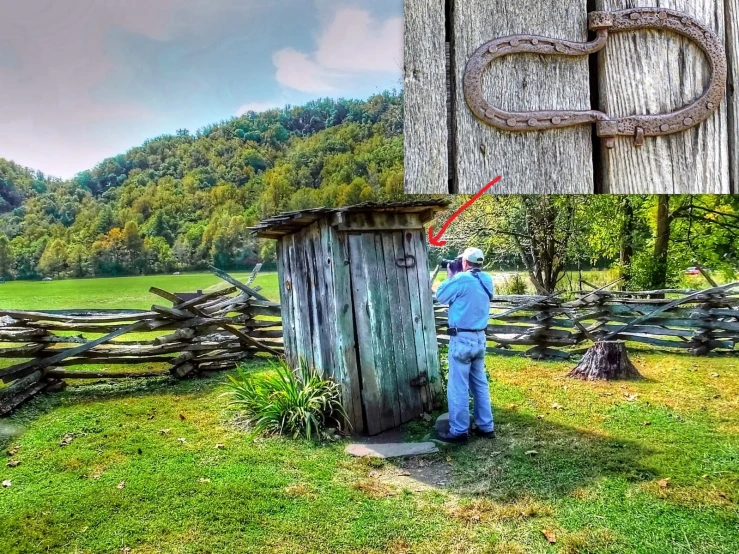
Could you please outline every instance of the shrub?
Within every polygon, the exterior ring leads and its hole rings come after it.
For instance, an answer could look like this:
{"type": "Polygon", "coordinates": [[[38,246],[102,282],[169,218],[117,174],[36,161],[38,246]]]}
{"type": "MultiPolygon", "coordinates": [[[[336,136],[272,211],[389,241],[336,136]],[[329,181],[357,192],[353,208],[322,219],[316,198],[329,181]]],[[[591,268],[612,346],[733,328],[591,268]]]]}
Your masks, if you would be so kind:
{"type": "Polygon", "coordinates": [[[505,294],[510,295],[526,295],[528,290],[528,286],[522,276],[518,273],[514,273],[510,278],[505,280],[505,286],[503,287],[505,294]]]}
{"type": "Polygon", "coordinates": [[[276,434],[291,435],[295,438],[302,436],[310,439],[316,437],[320,438],[326,436],[325,430],[328,424],[334,424],[339,428],[347,418],[341,404],[340,389],[337,383],[322,378],[317,370],[301,360],[299,367],[294,371],[283,361],[273,365],[274,372],[264,373],[246,373],[242,367],[237,368],[237,376],[228,376],[228,385],[232,399],[230,404],[242,408],[253,434],[276,434]]]}

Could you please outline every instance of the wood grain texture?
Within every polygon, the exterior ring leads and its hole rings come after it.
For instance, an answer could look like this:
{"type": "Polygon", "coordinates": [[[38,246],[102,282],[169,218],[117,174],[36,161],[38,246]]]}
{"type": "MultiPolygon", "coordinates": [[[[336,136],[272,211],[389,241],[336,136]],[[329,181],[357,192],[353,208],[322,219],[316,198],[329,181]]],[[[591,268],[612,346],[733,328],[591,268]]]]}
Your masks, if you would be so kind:
{"type": "MultiPolygon", "coordinates": [[[[655,114],[673,111],[693,101],[703,93],[710,79],[710,66],[698,47],[688,40],[672,33],[657,31],[642,31],[633,33],[618,33],[611,36],[605,49],[599,56],[600,109],[612,117],[640,114],[655,114]]],[[[724,101],[715,115],[707,122],[682,133],[661,137],[647,138],[643,147],[635,148],[631,138],[618,138],[614,150],[602,149],[604,193],[629,194],[657,193],[666,194],[701,193],[730,193],[727,105],[724,101]]],[[[611,11],[635,7],[661,7],[685,12],[709,27],[721,37],[725,34],[724,0],[596,0],[597,9],[611,11]]]]}
{"type": "MultiPolygon", "coordinates": [[[[455,3],[453,14],[454,30],[452,52],[455,81],[455,108],[456,176],[459,193],[473,194],[497,176],[502,174],[503,180],[495,187],[494,194],[539,194],[562,193],[585,194],[594,192],[591,127],[586,126],[545,132],[509,133],[492,128],[476,119],[465,103],[462,81],[467,62],[478,47],[492,39],[517,34],[532,34],[583,42],[587,41],[587,17],[586,0],[570,0],[566,2],[544,2],[536,0],[461,0],[455,3]]],[[[484,75],[484,89],[490,102],[505,110],[561,109],[590,110],[590,93],[588,59],[551,56],[519,55],[495,61],[484,75]]]]}
{"type": "Polygon", "coordinates": [[[725,21],[726,29],[725,33],[729,70],[727,99],[728,105],[728,142],[730,166],[731,194],[739,194],[739,102],[736,92],[736,87],[739,82],[739,0],[725,0],[725,21]]]}
{"type": "MultiPolygon", "coordinates": [[[[394,314],[394,336],[402,352],[401,361],[398,365],[398,381],[403,385],[399,387],[399,394],[402,416],[404,423],[422,415],[423,409],[419,390],[406,385],[419,374],[418,361],[413,333],[413,322],[410,307],[410,296],[407,273],[412,270],[399,267],[395,264],[387,264],[388,281],[392,297],[397,299],[396,304],[397,308],[394,314]]],[[[385,258],[400,259],[405,256],[402,233],[396,232],[383,235],[385,258]]]]}
{"type": "Polygon", "coordinates": [[[307,314],[310,326],[314,367],[324,374],[331,369],[326,350],[326,342],[329,335],[324,327],[323,306],[325,299],[319,292],[319,260],[316,256],[315,243],[318,238],[317,235],[318,225],[314,224],[302,231],[306,270],[305,281],[307,285],[308,297],[307,295],[309,313],[307,314]]]}
{"type": "Polygon", "coordinates": [[[405,192],[409,194],[428,193],[445,194],[449,192],[449,181],[445,44],[445,0],[405,0],[404,106],[405,176],[405,192]]]}
{"type": "Polygon", "coordinates": [[[406,231],[406,252],[414,255],[417,262],[415,270],[408,275],[414,274],[418,281],[421,322],[427,359],[427,375],[428,383],[426,387],[427,397],[424,402],[426,409],[430,411],[438,400],[437,396],[442,392],[438,348],[438,343],[436,339],[435,318],[433,303],[433,293],[428,264],[427,242],[423,232],[413,231],[406,231]]]}
{"type": "Polygon", "coordinates": [[[382,367],[382,373],[378,375],[381,386],[381,391],[383,398],[383,403],[393,419],[393,427],[397,427],[402,423],[400,402],[399,398],[398,365],[403,362],[398,359],[399,352],[395,338],[393,321],[397,315],[396,304],[392,304],[391,290],[388,285],[387,278],[386,264],[393,263],[384,253],[382,234],[378,233],[373,235],[375,246],[376,264],[375,262],[376,280],[370,285],[377,291],[377,318],[382,339],[383,351],[378,353],[378,369],[382,367]]]}
{"type": "Polygon", "coordinates": [[[288,250],[292,277],[292,285],[294,304],[294,318],[293,322],[295,329],[297,359],[303,357],[309,362],[313,363],[313,355],[309,316],[309,310],[306,306],[308,293],[305,275],[306,271],[301,234],[295,234],[288,237],[293,240],[288,250]]]}
{"type": "Polygon", "coordinates": [[[375,277],[372,271],[373,262],[368,251],[369,245],[374,255],[374,241],[372,237],[353,234],[348,235],[354,315],[356,328],[359,363],[362,386],[362,400],[366,415],[366,428],[369,434],[374,435],[385,429],[382,414],[383,409],[379,383],[377,377],[377,365],[375,359],[375,353],[378,348],[382,348],[380,334],[376,331],[377,326],[374,314],[375,308],[375,300],[370,292],[370,280],[375,277]]]}
{"type": "Polygon", "coordinates": [[[362,411],[361,384],[359,378],[352,299],[351,281],[347,240],[346,234],[336,232],[324,219],[321,223],[321,234],[324,251],[330,271],[326,271],[327,286],[334,291],[333,304],[331,308],[334,339],[335,354],[338,366],[337,374],[341,374],[342,402],[354,432],[359,433],[364,432],[364,425],[362,411]]]}

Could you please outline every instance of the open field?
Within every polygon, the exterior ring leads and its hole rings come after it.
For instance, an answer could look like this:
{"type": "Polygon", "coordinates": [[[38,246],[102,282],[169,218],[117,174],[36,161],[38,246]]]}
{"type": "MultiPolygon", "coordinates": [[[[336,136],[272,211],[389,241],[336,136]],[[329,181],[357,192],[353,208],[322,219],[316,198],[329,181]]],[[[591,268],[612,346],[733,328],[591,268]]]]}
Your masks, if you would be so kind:
{"type": "MultiPolygon", "coordinates": [[[[48,282],[28,281],[13,281],[0,285],[0,307],[8,309],[41,310],[88,308],[93,309],[147,309],[161,300],[148,292],[152,286],[175,292],[193,292],[199,290],[207,291],[226,286],[219,278],[210,273],[191,273],[180,275],[162,275],[74,280],[64,280],[48,282]]],[[[262,287],[262,295],[279,302],[279,291],[276,272],[261,272],[254,283],[262,287]]],[[[615,270],[590,270],[582,272],[582,277],[594,286],[604,286],[619,278],[615,270]]],[[[511,278],[516,272],[492,271],[497,292],[506,293],[511,278]]],[[[684,286],[700,289],[708,286],[704,278],[686,276],[684,286]]],[[[577,288],[579,273],[570,271],[562,282],[562,288],[577,288]]],[[[242,281],[248,278],[249,272],[232,274],[242,281]]],[[[442,270],[437,277],[438,283],[447,276],[442,270]]],[[[518,272],[527,283],[527,274],[518,272]]],[[[534,293],[533,287],[529,284],[529,293],[534,293]]],[[[726,282],[717,277],[720,283],[726,282]]]]}
{"type": "MultiPolygon", "coordinates": [[[[161,299],[148,292],[151,287],[156,287],[172,292],[194,292],[198,290],[208,291],[229,286],[212,273],[193,273],[180,275],[161,275],[73,280],[62,280],[49,282],[29,281],[12,281],[0,286],[0,307],[8,309],[38,310],[69,309],[149,309],[153,303],[161,303],[161,299]]],[[[254,283],[263,287],[263,294],[271,299],[280,300],[276,272],[262,272],[254,283]]],[[[245,280],[249,278],[249,272],[232,274],[238,279],[245,280]]]]}
{"type": "MultiPolygon", "coordinates": [[[[60,552],[108,553],[203,552],[526,553],[734,553],[739,551],[739,367],[730,358],[694,358],[635,351],[633,359],[647,379],[638,383],[588,384],[562,378],[572,364],[489,358],[498,437],[409,463],[371,463],[351,459],[343,453],[343,444],[321,445],[282,439],[249,440],[223,395],[224,376],[179,383],[161,381],[73,386],[61,393],[35,400],[2,424],[14,426],[18,435],[0,440],[4,458],[0,468],[0,481],[11,480],[11,487],[0,489],[0,551],[5,553],[60,552]],[[541,530],[554,532],[557,543],[549,546],[541,530]],[[15,446],[20,447],[12,457],[4,453],[15,446]],[[21,462],[17,467],[6,467],[9,460],[21,462]]],[[[415,423],[406,428],[407,435],[419,437],[429,431],[429,424],[415,423]]],[[[255,362],[251,369],[262,372],[266,367],[255,362]]]]}

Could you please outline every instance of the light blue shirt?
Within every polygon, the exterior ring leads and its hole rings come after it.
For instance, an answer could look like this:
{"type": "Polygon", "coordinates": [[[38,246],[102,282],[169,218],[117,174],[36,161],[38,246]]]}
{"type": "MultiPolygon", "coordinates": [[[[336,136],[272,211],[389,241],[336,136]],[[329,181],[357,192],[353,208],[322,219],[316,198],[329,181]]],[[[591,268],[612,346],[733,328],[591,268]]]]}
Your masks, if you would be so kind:
{"type": "MultiPolygon", "coordinates": [[[[470,272],[462,272],[440,284],[436,293],[437,300],[443,304],[449,305],[449,327],[477,330],[485,330],[488,325],[491,299],[481,285],[477,278],[470,272]]],[[[486,273],[479,271],[478,275],[490,292],[494,295],[494,286],[492,278],[486,273]]]]}

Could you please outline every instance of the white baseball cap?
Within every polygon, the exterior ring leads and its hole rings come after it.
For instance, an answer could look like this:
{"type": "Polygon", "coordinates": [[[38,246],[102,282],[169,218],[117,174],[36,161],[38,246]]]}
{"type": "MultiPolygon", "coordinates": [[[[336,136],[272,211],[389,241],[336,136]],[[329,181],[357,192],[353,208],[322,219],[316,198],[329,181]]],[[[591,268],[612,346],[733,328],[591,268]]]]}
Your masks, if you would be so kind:
{"type": "Polygon", "coordinates": [[[484,261],[484,254],[480,249],[476,248],[469,248],[464,251],[462,256],[465,261],[476,264],[482,264],[484,261]]]}

